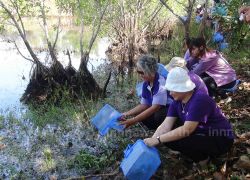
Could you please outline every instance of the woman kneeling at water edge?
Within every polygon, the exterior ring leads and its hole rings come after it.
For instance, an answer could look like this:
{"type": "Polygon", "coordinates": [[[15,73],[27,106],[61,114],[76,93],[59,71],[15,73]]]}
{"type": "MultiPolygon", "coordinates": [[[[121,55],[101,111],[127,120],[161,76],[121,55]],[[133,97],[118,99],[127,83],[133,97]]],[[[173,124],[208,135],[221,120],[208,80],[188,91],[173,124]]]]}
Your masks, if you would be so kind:
{"type": "Polygon", "coordinates": [[[206,94],[195,91],[195,84],[190,79],[186,70],[179,67],[174,67],[169,73],[166,82],[165,88],[170,91],[170,95],[174,98],[174,102],[170,105],[167,116],[163,123],[159,126],[152,137],[144,139],[145,144],[149,146],[155,146],[162,143],[173,150],[178,151],[190,158],[195,162],[199,162],[201,166],[206,164],[210,157],[215,157],[224,154],[229,151],[233,143],[234,135],[230,124],[216,104],[213,99],[206,94]],[[182,121],[182,125],[172,130],[177,119],[182,121]]]}
{"type": "Polygon", "coordinates": [[[168,99],[169,98],[164,88],[165,82],[165,78],[157,72],[158,67],[156,59],[150,55],[145,55],[140,57],[137,63],[137,72],[144,81],[142,91],[141,103],[135,107],[128,111],[123,113],[122,120],[121,124],[125,125],[126,128],[139,122],[142,122],[149,130],[156,129],[163,122],[166,116],[168,99]],[[128,115],[129,116],[135,116],[132,118],[127,119],[128,115]]]}

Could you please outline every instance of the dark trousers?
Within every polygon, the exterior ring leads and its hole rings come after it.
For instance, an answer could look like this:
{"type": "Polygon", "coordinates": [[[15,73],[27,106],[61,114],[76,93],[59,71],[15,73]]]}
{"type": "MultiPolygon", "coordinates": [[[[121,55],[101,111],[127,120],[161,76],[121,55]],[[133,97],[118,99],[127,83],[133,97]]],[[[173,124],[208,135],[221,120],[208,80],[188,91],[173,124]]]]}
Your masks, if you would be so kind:
{"type": "Polygon", "coordinates": [[[168,109],[168,106],[161,106],[159,110],[146,119],[141,122],[150,130],[156,130],[161,123],[163,122],[166,117],[168,109]]]}
{"type": "Polygon", "coordinates": [[[200,76],[203,80],[206,85],[208,90],[209,96],[213,97],[214,96],[221,96],[222,100],[223,99],[227,98],[226,92],[222,89],[226,89],[234,87],[236,83],[236,81],[233,81],[225,85],[219,87],[218,88],[216,83],[212,77],[205,73],[204,73],[201,75],[200,76]]]}
{"type": "Polygon", "coordinates": [[[194,134],[184,138],[176,141],[165,143],[166,146],[173,150],[178,151],[190,158],[195,162],[198,162],[206,159],[209,157],[215,157],[224,154],[229,151],[233,143],[233,139],[230,139],[226,137],[220,136],[214,136],[202,135],[194,134]]]}

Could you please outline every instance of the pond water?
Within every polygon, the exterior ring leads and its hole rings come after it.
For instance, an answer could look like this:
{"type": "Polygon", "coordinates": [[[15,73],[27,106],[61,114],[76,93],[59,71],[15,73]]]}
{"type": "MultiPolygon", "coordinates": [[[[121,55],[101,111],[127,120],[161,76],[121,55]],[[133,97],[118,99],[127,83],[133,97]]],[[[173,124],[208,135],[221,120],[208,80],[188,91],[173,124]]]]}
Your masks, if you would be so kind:
{"type": "MultiPolygon", "coordinates": [[[[21,56],[16,49],[14,45],[0,40],[0,117],[0,179],[19,179],[19,174],[26,179],[48,179],[52,176],[58,177],[58,179],[65,179],[69,177],[76,177],[81,175],[76,170],[68,167],[68,165],[82,149],[94,154],[100,154],[103,145],[106,145],[106,138],[101,138],[96,131],[87,121],[83,122],[83,118],[80,113],[74,120],[64,119],[68,122],[62,127],[56,124],[48,124],[44,127],[39,127],[32,122],[28,117],[22,115],[26,110],[25,106],[20,103],[19,100],[27,86],[32,67],[32,63],[21,56]],[[45,155],[46,149],[53,153],[53,158],[48,162],[45,155]]],[[[108,63],[105,52],[109,44],[108,38],[104,38],[99,41],[93,54],[90,54],[90,58],[88,66],[90,73],[100,65],[104,63],[108,63]]],[[[68,56],[61,50],[58,54],[58,58],[65,67],[68,63],[68,56]]],[[[80,56],[72,52],[71,57],[73,66],[78,69],[80,62],[80,56]]],[[[20,40],[18,45],[23,54],[30,58],[27,51],[20,40]]],[[[39,59],[44,60],[46,56],[46,52],[41,52],[37,54],[39,59]]],[[[41,62],[46,63],[46,61],[41,62]]]]}
{"type": "MultiPolygon", "coordinates": [[[[24,106],[21,104],[19,100],[23,93],[29,81],[29,77],[31,72],[32,64],[31,62],[23,58],[18,52],[15,47],[13,43],[9,43],[2,40],[0,42],[0,103],[0,114],[5,114],[6,112],[19,109],[24,106]]],[[[90,54],[90,60],[88,65],[88,69],[92,72],[96,68],[103,63],[107,62],[105,52],[109,45],[108,38],[102,38],[98,43],[97,47],[94,51],[94,53],[90,54]]],[[[71,56],[72,61],[72,65],[77,69],[78,69],[80,62],[80,55],[72,53],[71,56]]],[[[58,54],[58,58],[62,63],[65,67],[68,63],[68,57],[62,50],[58,54]]],[[[25,48],[22,44],[22,42],[18,43],[22,45],[20,49],[25,56],[29,57],[29,54],[25,48]]],[[[37,55],[42,60],[44,60],[46,56],[46,52],[42,52],[37,55]]]]}

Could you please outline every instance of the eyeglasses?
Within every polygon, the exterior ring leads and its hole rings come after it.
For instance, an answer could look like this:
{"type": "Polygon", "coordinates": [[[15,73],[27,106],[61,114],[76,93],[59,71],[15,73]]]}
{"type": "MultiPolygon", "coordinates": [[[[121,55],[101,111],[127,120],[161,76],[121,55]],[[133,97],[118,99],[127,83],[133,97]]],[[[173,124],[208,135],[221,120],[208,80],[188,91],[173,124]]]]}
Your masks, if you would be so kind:
{"type": "Polygon", "coordinates": [[[137,73],[141,75],[144,75],[144,72],[142,71],[137,70],[137,73]]]}

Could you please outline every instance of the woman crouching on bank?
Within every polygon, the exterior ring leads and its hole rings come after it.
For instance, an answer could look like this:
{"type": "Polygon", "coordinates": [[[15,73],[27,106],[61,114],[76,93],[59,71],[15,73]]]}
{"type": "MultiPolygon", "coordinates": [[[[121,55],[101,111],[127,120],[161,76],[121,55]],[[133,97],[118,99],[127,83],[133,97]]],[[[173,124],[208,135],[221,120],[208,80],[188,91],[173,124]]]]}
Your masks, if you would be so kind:
{"type": "Polygon", "coordinates": [[[233,143],[234,137],[231,125],[218,107],[213,99],[206,94],[195,91],[195,84],[191,81],[187,71],[180,67],[176,67],[170,71],[167,78],[165,88],[170,91],[170,95],[174,98],[174,102],[170,105],[167,116],[163,123],[159,126],[152,137],[144,139],[145,144],[149,146],[155,146],[161,144],[161,143],[174,150],[182,153],[190,158],[195,162],[199,162],[203,166],[209,159],[209,158],[218,156],[224,154],[229,151],[233,143]],[[181,121],[182,125],[174,129],[173,128],[177,119],[181,121]]]}

